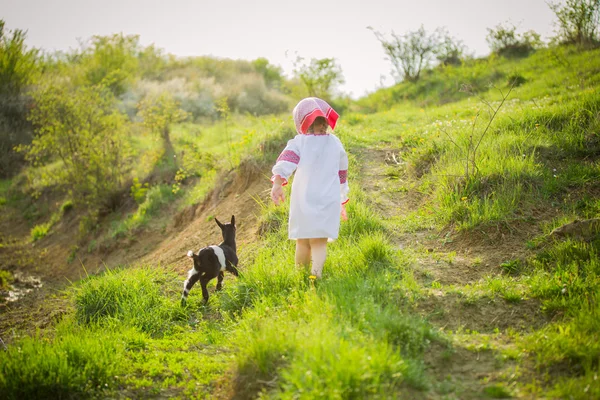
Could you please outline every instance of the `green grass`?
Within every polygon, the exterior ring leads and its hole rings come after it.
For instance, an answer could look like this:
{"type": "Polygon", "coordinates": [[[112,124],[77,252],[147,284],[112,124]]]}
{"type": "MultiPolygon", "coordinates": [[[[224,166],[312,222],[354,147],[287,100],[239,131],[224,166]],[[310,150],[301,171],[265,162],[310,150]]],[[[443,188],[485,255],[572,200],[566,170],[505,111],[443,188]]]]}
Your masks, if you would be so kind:
{"type": "Polygon", "coordinates": [[[122,237],[130,234],[136,230],[145,226],[159,213],[160,209],[174,201],[177,195],[170,185],[160,184],[148,189],[145,195],[145,199],[138,207],[136,211],[130,214],[123,220],[121,220],[114,224],[109,236],[116,238],[122,237]]]}
{"type": "Polygon", "coordinates": [[[167,297],[160,287],[167,281],[173,282],[177,277],[149,267],[130,270],[118,270],[106,271],[103,275],[90,277],[80,282],[74,289],[75,293],[74,302],[76,307],[75,318],[79,324],[107,326],[117,325],[135,328],[153,337],[160,337],[174,330],[176,325],[186,320],[187,316],[184,310],[179,306],[178,295],[174,290],[170,290],[167,297]]]}
{"type": "Polygon", "coordinates": [[[4,270],[0,270],[0,290],[7,290],[10,286],[14,279],[13,274],[9,271],[4,270]]]}
{"type": "Polygon", "coordinates": [[[57,398],[88,397],[94,393],[104,393],[115,388],[115,376],[120,374],[122,370],[120,349],[122,344],[113,336],[97,330],[93,331],[69,328],[62,331],[60,335],[54,339],[42,337],[25,337],[9,347],[8,351],[0,353],[0,396],[5,399],[40,398],[57,398]]]}

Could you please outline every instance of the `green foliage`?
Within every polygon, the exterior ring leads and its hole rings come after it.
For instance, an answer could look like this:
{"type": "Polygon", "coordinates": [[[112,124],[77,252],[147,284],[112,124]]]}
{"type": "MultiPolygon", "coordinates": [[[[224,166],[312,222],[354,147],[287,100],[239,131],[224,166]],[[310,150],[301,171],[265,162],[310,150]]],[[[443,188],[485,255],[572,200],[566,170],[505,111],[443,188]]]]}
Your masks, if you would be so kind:
{"type": "Polygon", "coordinates": [[[446,35],[444,42],[443,40],[444,47],[440,47],[440,30],[430,35],[422,26],[417,30],[401,35],[391,32],[392,39],[388,40],[380,33],[371,28],[377,38],[381,44],[388,59],[392,64],[398,81],[403,80],[411,82],[415,82],[419,80],[421,76],[421,72],[429,67],[438,49],[444,61],[449,61],[459,54],[460,46],[446,35]]]}
{"type": "Polygon", "coordinates": [[[513,396],[509,390],[507,388],[502,385],[493,385],[486,387],[483,391],[488,398],[498,399],[502,399],[513,398],[513,396]]]}
{"type": "Polygon", "coordinates": [[[307,90],[308,96],[315,97],[319,97],[328,100],[332,99],[334,95],[334,90],[337,85],[344,83],[342,71],[340,67],[333,58],[315,59],[313,57],[307,65],[300,56],[294,64],[294,73],[302,82],[307,90]]]}
{"type": "Polygon", "coordinates": [[[438,29],[437,33],[439,36],[437,45],[435,51],[436,58],[440,64],[444,66],[453,65],[461,65],[466,56],[467,48],[462,41],[451,36],[445,28],[438,29]]]}
{"type": "Polygon", "coordinates": [[[132,35],[126,36],[121,33],[110,36],[93,36],[90,40],[89,46],[83,49],[82,53],[77,57],[84,70],[85,83],[91,86],[101,85],[109,88],[115,96],[120,96],[126,91],[127,87],[133,80],[138,71],[138,54],[140,50],[138,35],[132,35]]]}
{"type": "Polygon", "coordinates": [[[51,226],[48,222],[43,224],[37,225],[31,229],[31,238],[34,242],[46,236],[50,230],[51,226]]]}
{"type": "Polygon", "coordinates": [[[157,98],[145,98],[139,105],[139,115],[142,119],[145,127],[152,132],[164,135],[168,130],[170,125],[176,123],[183,121],[187,118],[187,113],[180,109],[180,104],[167,92],[159,94],[157,98]]]}
{"type": "Polygon", "coordinates": [[[38,88],[33,95],[37,106],[31,112],[31,119],[36,125],[36,136],[30,145],[19,147],[32,166],[44,166],[57,160],[62,163],[62,167],[41,179],[64,185],[74,202],[86,206],[90,211],[106,206],[111,194],[119,189],[123,178],[126,148],[121,129],[124,119],[114,108],[114,98],[102,86],[84,87],[71,91],[63,87],[49,85],[38,88]]]}
{"type": "Polygon", "coordinates": [[[67,200],[61,205],[60,212],[63,215],[73,209],[74,207],[72,200],[67,200]]]}
{"type": "Polygon", "coordinates": [[[173,194],[177,195],[181,189],[181,187],[184,182],[188,176],[188,172],[184,169],[183,168],[179,168],[176,173],[174,180],[175,181],[172,186],[172,190],[173,194]]]}
{"type": "Polygon", "coordinates": [[[511,57],[525,57],[541,46],[540,35],[533,31],[529,31],[519,34],[515,32],[517,28],[509,23],[505,25],[500,24],[494,28],[488,28],[488,34],[486,38],[492,52],[500,56],[511,57]]]}
{"type": "Polygon", "coordinates": [[[31,229],[30,234],[32,241],[36,241],[48,235],[51,229],[63,216],[67,212],[73,208],[73,204],[70,200],[66,200],[60,207],[57,211],[52,214],[49,220],[45,223],[36,225],[31,229]]]}
{"type": "Polygon", "coordinates": [[[137,204],[142,204],[146,200],[146,196],[149,189],[149,184],[146,182],[142,184],[137,177],[135,177],[132,184],[130,188],[130,192],[131,196],[137,204]]]}
{"type": "Polygon", "coordinates": [[[153,216],[156,216],[159,210],[165,205],[170,203],[175,197],[178,191],[174,191],[171,186],[162,184],[152,187],[148,189],[142,202],[134,213],[129,214],[126,219],[113,225],[113,228],[110,233],[110,237],[117,238],[130,234],[137,229],[141,228],[149,222],[153,216]]]}
{"type": "Polygon", "coordinates": [[[283,75],[282,70],[280,67],[272,65],[269,62],[266,58],[258,58],[251,62],[256,71],[262,75],[267,86],[276,88],[280,87],[283,81],[283,75]]]}
{"type": "Polygon", "coordinates": [[[8,289],[10,284],[13,282],[14,278],[11,272],[9,271],[4,270],[0,270],[0,290],[6,290],[8,289]]]}
{"type": "Polygon", "coordinates": [[[573,44],[584,47],[598,47],[600,44],[599,28],[600,24],[600,1],[596,0],[566,0],[566,3],[553,2],[548,5],[555,14],[558,20],[558,31],[555,39],[564,44],[573,44]]]}
{"type": "Polygon", "coordinates": [[[17,29],[12,32],[5,30],[5,21],[0,19],[0,177],[6,177],[14,174],[23,161],[22,156],[12,150],[15,146],[27,144],[31,141],[32,129],[30,124],[27,120],[27,109],[31,102],[26,93],[26,87],[37,80],[40,70],[39,66],[38,49],[27,49],[25,44],[26,32],[17,29]]]}
{"type": "Polygon", "coordinates": [[[25,87],[33,82],[38,72],[38,50],[34,49],[27,49],[25,44],[26,32],[18,29],[13,31],[9,31],[5,30],[5,21],[0,19],[0,92],[3,96],[8,95],[19,95],[25,87]]]}

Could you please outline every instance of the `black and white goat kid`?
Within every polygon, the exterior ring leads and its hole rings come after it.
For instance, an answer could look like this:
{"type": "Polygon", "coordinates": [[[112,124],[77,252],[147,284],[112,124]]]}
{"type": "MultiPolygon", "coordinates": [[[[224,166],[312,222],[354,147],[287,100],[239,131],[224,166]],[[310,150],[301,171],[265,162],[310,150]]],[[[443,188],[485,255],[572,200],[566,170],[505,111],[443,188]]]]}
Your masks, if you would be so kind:
{"type": "Polygon", "coordinates": [[[224,271],[226,270],[238,277],[238,269],[237,271],[238,259],[236,253],[236,247],[235,234],[236,230],[235,221],[235,216],[232,216],[230,223],[223,224],[215,217],[215,221],[222,231],[223,241],[219,246],[213,245],[200,249],[196,255],[190,250],[187,254],[193,261],[193,267],[188,273],[188,277],[185,281],[182,296],[182,305],[186,305],[187,296],[194,285],[199,279],[202,289],[202,294],[205,302],[207,302],[209,297],[207,286],[208,282],[218,276],[216,290],[221,290],[224,277],[224,271]]]}

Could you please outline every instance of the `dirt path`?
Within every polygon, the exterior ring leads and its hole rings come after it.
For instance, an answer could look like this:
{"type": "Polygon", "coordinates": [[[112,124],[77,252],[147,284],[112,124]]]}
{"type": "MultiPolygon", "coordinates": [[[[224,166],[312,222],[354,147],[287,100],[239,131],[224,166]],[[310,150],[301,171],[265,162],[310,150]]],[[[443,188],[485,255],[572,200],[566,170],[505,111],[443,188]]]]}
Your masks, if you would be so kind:
{"type": "Polygon", "coordinates": [[[403,164],[402,155],[391,148],[362,150],[358,156],[361,168],[359,180],[373,208],[392,226],[393,242],[400,249],[414,253],[413,275],[421,288],[412,305],[414,311],[424,317],[448,339],[449,347],[434,343],[425,356],[427,371],[435,380],[434,388],[425,395],[432,399],[477,399],[488,397],[485,393],[498,382],[514,381],[520,377],[516,362],[506,355],[506,350],[516,348],[511,332],[525,332],[548,323],[541,313],[539,302],[527,298],[512,303],[491,294],[473,294],[472,286],[480,282],[503,274],[502,263],[510,259],[523,257],[527,254],[523,245],[534,227],[523,227],[510,232],[498,231],[486,232],[482,231],[459,235],[430,228],[415,230],[401,226],[402,217],[423,205],[424,196],[416,191],[403,189],[402,174],[403,164]]]}

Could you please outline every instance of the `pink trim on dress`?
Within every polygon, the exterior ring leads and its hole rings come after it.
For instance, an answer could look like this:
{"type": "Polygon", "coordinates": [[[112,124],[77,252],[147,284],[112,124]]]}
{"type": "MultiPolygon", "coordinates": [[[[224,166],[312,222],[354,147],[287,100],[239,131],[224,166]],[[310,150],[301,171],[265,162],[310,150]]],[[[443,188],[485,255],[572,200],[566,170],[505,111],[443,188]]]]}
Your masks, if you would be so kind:
{"type": "Polygon", "coordinates": [[[277,160],[277,162],[282,161],[290,162],[296,164],[298,164],[300,160],[300,157],[294,152],[290,150],[284,150],[280,155],[277,160]]]}

